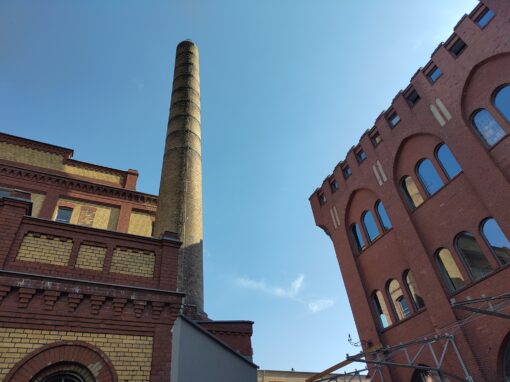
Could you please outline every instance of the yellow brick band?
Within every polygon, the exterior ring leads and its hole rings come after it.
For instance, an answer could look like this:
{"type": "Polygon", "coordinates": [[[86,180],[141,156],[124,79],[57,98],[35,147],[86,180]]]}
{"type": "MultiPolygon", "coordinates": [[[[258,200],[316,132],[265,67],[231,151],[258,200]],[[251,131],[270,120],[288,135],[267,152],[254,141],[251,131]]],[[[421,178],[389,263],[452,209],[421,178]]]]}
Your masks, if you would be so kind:
{"type": "Polygon", "coordinates": [[[132,249],[116,248],[113,255],[110,272],[114,273],[118,273],[152,278],[154,274],[155,254],[152,252],[144,252],[132,249]]]}
{"type": "Polygon", "coordinates": [[[134,211],[131,213],[129,225],[128,233],[142,236],[146,236],[148,237],[152,236],[152,226],[154,219],[154,215],[147,213],[134,211]]]}
{"type": "Polygon", "coordinates": [[[96,333],[71,332],[28,329],[0,328],[0,380],[3,380],[12,367],[24,357],[33,351],[45,345],[60,341],[83,341],[101,349],[111,361],[118,376],[119,382],[145,382],[150,381],[150,376],[152,357],[152,350],[153,338],[149,336],[138,336],[96,333]]]}
{"type": "Polygon", "coordinates": [[[106,254],[106,248],[89,245],[83,245],[80,246],[76,264],[76,267],[79,268],[102,271],[106,254]]]}
{"type": "Polygon", "coordinates": [[[52,237],[41,234],[28,233],[24,238],[16,258],[20,260],[45,263],[56,265],[66,266],[68,264],[73,243],[71,239],[58,237],[52,237]]]}

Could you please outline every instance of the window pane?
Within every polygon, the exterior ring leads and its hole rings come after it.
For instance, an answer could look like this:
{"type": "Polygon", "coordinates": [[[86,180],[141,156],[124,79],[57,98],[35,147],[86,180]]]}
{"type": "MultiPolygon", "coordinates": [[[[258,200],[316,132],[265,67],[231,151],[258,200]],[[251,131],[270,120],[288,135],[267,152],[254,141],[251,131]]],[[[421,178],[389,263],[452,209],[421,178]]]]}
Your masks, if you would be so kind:
{"type": "Polygon", "coordinates": [[[421,205],[424,201],[414,181],[411,177],[408,176],[403,179],[402,185],[404,189],[406,195],[405,195],[408,201],[413,207],[417,207],[421,205]]]}
{"type": "Polygon", "coordinates": [[[396,312],[398,320],[402,320],[410,315],[409,307],[406,301],[399,283],[397,280],[392,280],[388,287],[388,292],[396,312]]]}
{"type": "Polygon", "coordinates": [[[376,224],[372,214],[370,211],[366,211],[363,215],[363,224],[365,228],[370,241],[372,241],[377,238],[380,234],[379,230],[376,224]]]}
{"type": "Polygon", "coordinates": [[[425,306],[423,299],[420,294],[417,287],[416,283],[410,271],[408,271],[406,276],[405,279],[407,286],[411,296],[412,296],[414,304],[415,305],[417,309],[419,309],[425,306]]]}
{"type": "Polygon", "coordinates": [[[434,82],[442,75],[441,69],[440,71],[439,67],[435,66],[429,73],[428,76],[431,81],[434,82]]]}
{"type": "Polygon", "coordinates": [[[436,170],[433,165],[431,161],[427,159],[421,161],[418,167],[418,175],[424,187],[429,195],[435,194],[438,190],[442,188],[444,184],[436,170]]]}
{"type": "Polygon", "coordinates": [[[459,164],[446,144],[442,144],[437,151],[437,158],[440,163],[445,171],[446,175],[447,175],[448,179],[451,179],[461,172],[462,170],[459,164]]]}
{"type": "Polygon", "coordinates": [[[381,200],[376,203],[376,210],[380,219],[382,226],[387,230],[392,228],[391,222],[387,214],[383,204],[381,200]]]}
{"type": "MultiPolygon", "coordinates": [[[[473,122],[474,126],[482,138],[488,146],[492,146],[498,142],[504,137],[505,133],[501,127],[493,117],[487,110],[483,109],[476,113],[473,117],[473,122]]],[[[506,117],[510,120],[510,111],[508,111],[508,115],[506,117]]],[[[503,115],[505,113],[502,111],[503,115]]]]}
{"type": "Polygon", "coordinates": [[[380,291],[376,291],[374,295],[373,296],[373,301],[376,309],[380,324],[382,328],[386,328],[392,324],[391,318],[383,297],[382,293],[380,291]]]}
{"type": "Polygon", "coordinates": [[[506,85],[497,92],[494,100],[494,104],[496,108],[500,111],[509,123],[510,123],[510,85],[506,85]]]}
{"type": "Polygon", "coordinates": [[[68,223],[70,222],[73,210],[74,209],[63,207],[59,207],[58,209],[57,216],[55,220],[59,222],[68,223]]]}
{"type": "Polygon", "coordinates": [[[491,267],[473,235],[467,232],[465,232],[458,235],[456,239],[456,247],[463,258],[471,274],[476,281],[492,271],[491,267]]]}
{"type": "Polygon", "coordinates": [[[365,248],[365,243],[362,236],[361,231],[358,225],[357,224],[353,224],[351,227],[351,229],[355,243],[357,247],[357,250],[360,251],[365,248]]]}
{"type": "Polygon", "coordinates": [[[490,21],[494,16],[494,12],[487,8],[481,15],[477,20],[476,22],[479,26],[480,28],[484,28],[490,21]]]}
{"type": "Polygon", "coordinates": [[[505,264],[510,262],[510,242],[497,223],[495,219],[492,218],[485,221],[482,226],[482,232],[493,252],[497,257],[501,264],[505,264]]]}
{"type": "Polygon", "coordinates": [[[448,249],[441,249],[438,253],[437,258],[440,268],[449,289],[454,291],[463,287],[466,283],[460,271],[455,262],[451,253],[448,249]]]}

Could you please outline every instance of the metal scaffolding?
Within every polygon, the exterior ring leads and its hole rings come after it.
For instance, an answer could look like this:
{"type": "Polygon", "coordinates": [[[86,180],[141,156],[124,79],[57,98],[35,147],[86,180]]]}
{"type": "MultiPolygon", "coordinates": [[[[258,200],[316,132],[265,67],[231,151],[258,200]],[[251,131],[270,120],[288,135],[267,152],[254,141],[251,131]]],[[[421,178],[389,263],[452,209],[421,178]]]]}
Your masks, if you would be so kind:
{"type": "Polygon", "coordinates": [[[458,301],[452,300],[452,308],[481,314],[493,316],[505,319],[510,319],[510,315],[501,312],[500,309],[507,306],[510,301],[510,294],[502,294],[504,295],[489,297],[483,297],[475,299],[470,299],[463,301],[458,301]],[[482,307],[474,307],[475,304],[482,304],[482,307]]]}

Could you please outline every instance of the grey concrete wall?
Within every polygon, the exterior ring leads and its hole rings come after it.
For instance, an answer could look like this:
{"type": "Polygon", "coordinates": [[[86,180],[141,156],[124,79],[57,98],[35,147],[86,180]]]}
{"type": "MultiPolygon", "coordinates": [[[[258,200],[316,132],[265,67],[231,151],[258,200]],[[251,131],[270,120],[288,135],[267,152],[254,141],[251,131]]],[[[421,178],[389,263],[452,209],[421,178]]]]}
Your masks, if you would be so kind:
{"type": "Polygon", "coordinates": [[[171,367],[171,382],[191,382],[195,381],[220,382],[257,382],[257,367],[252,363],[222,344],[211,336],[185,319],[179,317],[176,321],[173,330],[172,362],[171,367]]]}

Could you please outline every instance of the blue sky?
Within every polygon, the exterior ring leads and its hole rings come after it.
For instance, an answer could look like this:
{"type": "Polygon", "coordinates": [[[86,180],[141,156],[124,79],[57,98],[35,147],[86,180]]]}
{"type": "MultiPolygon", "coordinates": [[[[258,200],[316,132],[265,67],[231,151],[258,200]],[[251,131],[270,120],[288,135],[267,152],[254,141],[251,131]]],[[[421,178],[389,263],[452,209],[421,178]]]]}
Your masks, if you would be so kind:
{"type": "Polygon", "coordinates": [[[0,0],[0,131],[75,149],[75,158],[121,169],[135,168],[140,171],[139,190],[157,194],[168,113],[175,47],[183,39],[192,38],[200,48],[201,63],[204,196],[206,310],[212,319],[246,319],[255,321],[253,341],[255,363],[266,369],[320,371],[360,350],[346,343],[348,334],[358,338],[332,246],[326,235],[315,226],[307,198],[389,104],[399,89],[405,88],[417,68],[426,64],[434,48],[449,36],[458,20],[478,3],[473,0],[386,1],[292,0],[152,0],[148,1],[118,0],[0,0]]]}

